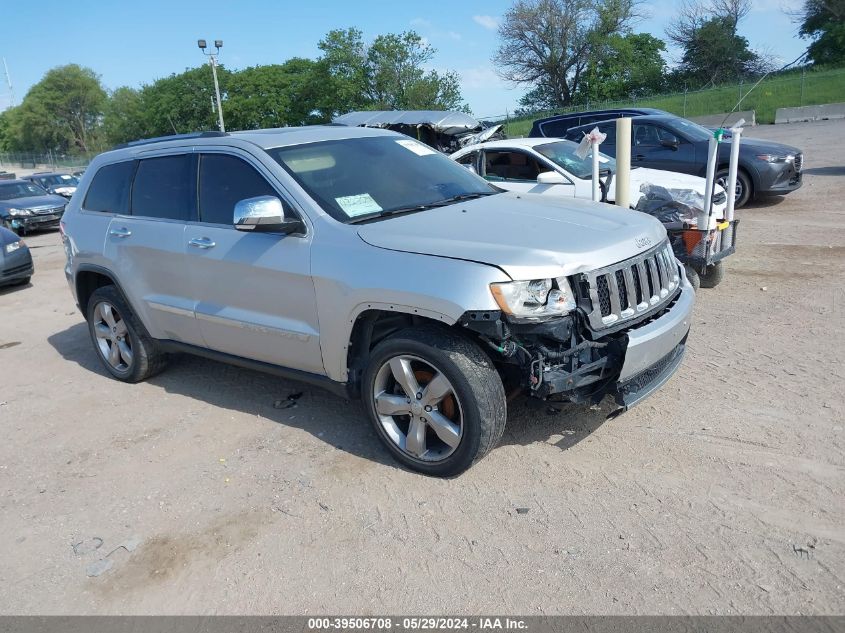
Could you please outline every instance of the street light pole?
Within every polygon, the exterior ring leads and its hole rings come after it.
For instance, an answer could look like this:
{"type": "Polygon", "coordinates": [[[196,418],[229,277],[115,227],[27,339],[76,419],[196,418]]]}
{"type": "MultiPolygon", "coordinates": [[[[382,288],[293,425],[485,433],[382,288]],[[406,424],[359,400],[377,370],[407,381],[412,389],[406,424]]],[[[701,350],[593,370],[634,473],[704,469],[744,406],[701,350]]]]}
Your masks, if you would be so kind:
{"type": "Polygon", "coordinates": [[[225,132],[224,120],[223,119],[222,105],[216,67],[217,69],[217,58],[220,49],[223,45],[222,40],[215,40],[214,45],[216,49],[215,53],[206,52],[207,45],[205,40],[201,39],[198,42],[198,46],[209,59],[209,63],[212,70],[216,99],[219,129],[221,132],[225,132]]]}

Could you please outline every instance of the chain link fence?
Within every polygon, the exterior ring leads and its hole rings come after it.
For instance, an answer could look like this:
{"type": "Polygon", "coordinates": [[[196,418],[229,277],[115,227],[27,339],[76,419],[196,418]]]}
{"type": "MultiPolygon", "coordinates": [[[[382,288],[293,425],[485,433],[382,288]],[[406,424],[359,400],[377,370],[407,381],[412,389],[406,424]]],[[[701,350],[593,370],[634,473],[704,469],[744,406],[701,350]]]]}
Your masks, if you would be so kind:
{"type": "Polygon", "coordinates": [[[45,153],[19,152],[0,152],[0,172],[32,171],[57,171],[70,172],[84,169],[92,160],[96,153],[74,155],[60,154],[49,151],[45,153]]]}

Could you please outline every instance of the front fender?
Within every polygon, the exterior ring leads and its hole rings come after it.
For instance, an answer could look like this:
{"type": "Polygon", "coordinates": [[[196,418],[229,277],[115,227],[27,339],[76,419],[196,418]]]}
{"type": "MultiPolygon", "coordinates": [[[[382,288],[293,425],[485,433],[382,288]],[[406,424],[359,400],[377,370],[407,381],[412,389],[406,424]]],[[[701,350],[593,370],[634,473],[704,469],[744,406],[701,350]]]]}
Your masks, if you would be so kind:
{"type": "Polygon", "coordinates": [[[314,280],[319,317],[321,350],[326,374],[335,381],[347,381],[347,360],[351,334],[358,316],[368,310],[392,311],[427,318],[451,325],[457,322],[461,315],[470,310],[499,310],[488,287],[491,283],[511,280],[503,271],[491,266],[475,262],[382,249],[360,242],[351,244],[335,244],[333,248],[321,248],[312,258],[312,275],[314,280]]]}

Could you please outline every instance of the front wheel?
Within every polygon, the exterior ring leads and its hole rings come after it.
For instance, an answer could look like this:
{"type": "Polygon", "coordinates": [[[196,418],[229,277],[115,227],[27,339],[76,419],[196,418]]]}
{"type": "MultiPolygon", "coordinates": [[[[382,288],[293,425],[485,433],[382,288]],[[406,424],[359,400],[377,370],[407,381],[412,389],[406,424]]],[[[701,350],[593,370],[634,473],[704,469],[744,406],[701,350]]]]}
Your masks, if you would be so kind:
{"type": "MultiPolygon", "coordinates": [[[[748,175],[740,169],[737,173],[735,195],[735,208],[740,208],[746,205],[750,199],[752,194],[752,184],[748,175]]],[[[722,168],[716,174],[716,182],[725,189],[727,194],[728,176],[728,168],[722,168]]]]}
{"type": "Polygon", "coordinates": [[[698,291],[701,285],[701,281],[699,273],[689,265],[685,264],[684,267],[686,276],[694,291],[698,291]]]}
{"type": "Polygon", "coordinates": [[[362,393],[367,411],[379,437],[394,457],[405,466],[427,475],[446,477],[460,474],[491,450],[502,436],[506,422],[506,400],[503,384],[492,362],[476,343],[448,330],[422,328],[404,330],[378,344],[372,352],[364,377],[362,393]]]}

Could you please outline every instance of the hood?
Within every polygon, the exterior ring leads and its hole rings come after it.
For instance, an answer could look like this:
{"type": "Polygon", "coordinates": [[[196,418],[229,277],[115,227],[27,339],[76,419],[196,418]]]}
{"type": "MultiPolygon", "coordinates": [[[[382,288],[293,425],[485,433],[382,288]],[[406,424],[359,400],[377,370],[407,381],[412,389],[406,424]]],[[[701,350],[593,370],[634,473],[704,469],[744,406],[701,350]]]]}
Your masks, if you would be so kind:
{"type": "MultiPolygon", "coordinates": [[[[706,179],[698,176],[675,172],[645,168],[631,169],[630,176],[630,200],[631,206],[635,206],[642,195],[641,186],[645,184],[657,185],[668,189],[685,190],[692,190],[703,198],[706,190],[706,179]]],[[[615,200],[615,184],[612,184],[607,198],[611,201],[615,200]]],[[[724,188],[718,183],[714,185],[714,193],[724,193],[724,188]]],[[[715,204],[715,211],[720,212],[726,205],[726,200],[719,204],[715,204]]],[[[700,202],[699,207],[704,205],[700,202]]]]}
{"type": "MultiPolygon", "coordinates": [[[[741,140],[740,148],[740,152],[759,153],[781,154],[785,155],[803,153],[800,149],[776,142],[747,137],[743,136],[741,140]]],[[[726,146],[729,153],[730,143],[723,143],[719,147],[726,146]]]]}
{"type": "Polygon", "coordinates": [[[58,195],[49,195],[31,196],[19,198],[15,198],[10,200],[0,200],[0,208],[19,208],[32,210],[46,208],[52,208],[60,206],[65,206],[68,200],[58,195]]]}
{"type": "Polygon", "coordinates": [[[380,248],[478,262],[498,267],[516,281],[570,275],[596,269],[627,259],[656,245],[666,239],[665,229],[657,220],[645,214],[594,202],[529,194],[503,193],[496,195],[358,226],[358,234],[366,243],[380,248]]]}

